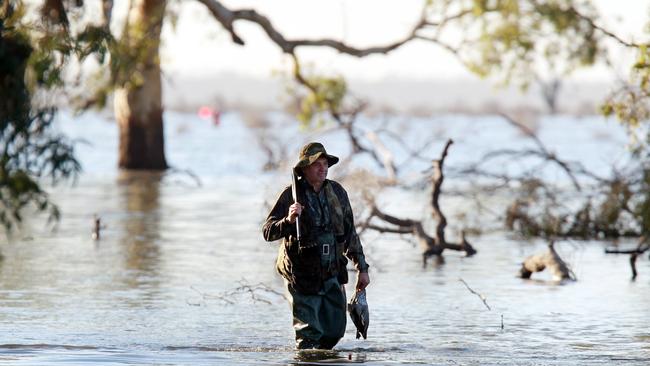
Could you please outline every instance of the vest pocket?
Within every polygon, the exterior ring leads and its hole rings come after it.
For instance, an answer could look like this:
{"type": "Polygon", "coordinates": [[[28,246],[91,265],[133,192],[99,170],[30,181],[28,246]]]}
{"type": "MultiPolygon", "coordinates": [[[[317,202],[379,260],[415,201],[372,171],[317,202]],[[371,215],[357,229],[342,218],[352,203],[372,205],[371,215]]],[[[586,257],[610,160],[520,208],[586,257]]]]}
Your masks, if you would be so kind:
{"type": "Polygon", "coordinates": [[[300,293],[305,294],[317,294],[321,287],[320,268],[320,257],[317,251],[318,247],[314,246],[304,250],[300,248],[298,241],[291,236],[284,246],[281,246],[276,265],[278,272],[288,281],[291,288],[300,293]]]}

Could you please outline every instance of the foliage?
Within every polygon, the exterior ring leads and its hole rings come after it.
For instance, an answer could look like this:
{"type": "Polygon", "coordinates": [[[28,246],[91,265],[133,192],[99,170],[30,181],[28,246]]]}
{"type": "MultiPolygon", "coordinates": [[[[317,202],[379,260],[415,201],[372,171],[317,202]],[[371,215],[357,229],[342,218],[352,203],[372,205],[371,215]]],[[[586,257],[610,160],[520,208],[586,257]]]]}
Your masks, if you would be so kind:
{"type": "MultiPolygon", "coordinates": [[[[608,56],[605,41],[614,38],[626,47],[632,47],[597,25],[600,17],[591,2],[572,0],[430,0],[426,3],[420,24],[413,31],[413,38],[442,46],[452,53],[471,71],[481,77],[491,77],[503,84],[514,84],[527,88],[533,81],[544,80],[550,73],[555,77],[564,77],[579,68],[592,66],[599,61],[606,61],[608,56]]],[[[295,61],[294,79],[304,87],[304,91],[294,88],[289,90],[301,100],[296,116],[304,123],[314,120],[323,121],[328,112],[336,119],[335,113],[342,113],[341,107],[348,96],[345,81],[341,77],[302,76],[295,53],[291,53],[295,61]]],[[[636,70],[646,70],[646,57],[635,66],[636,70]]],[[[619,107],[625,108],[633,104],[628,100],[624,100],[619,107]]],[[[335,47],[339,52],[349,53],[349,47],[335,47]]],[[[386,47],[377,53],[390,53],[394,48],[386,47]]],[[[648,84],[648,74],[643,78],[648,84]]]]}
{"type": "MultiPolygon", "coordinates": [[[[551,72],[560,75],[567,75],[578,68],[591,66],[598,62],[608,63],[608,52],[606,42],[613,41],[622,47],[635,50],[637,54],[636,62],[630,67],[629,80],[622,82],[601,105],[601,112],[606,116],[615,116],[628,130],[632,149],[641,159],[646,160],[650,157],[650,130],[648,122],[650,118],[650,51],[647,44],[627,41],[599,25],[600,17],[591,2],[575,0],[444,0],[445,8],[461,9],[458,23],[465,29],[465,40],[457,46],[458,53],[470,70],[482,77],[494,76],[506,83],[516,83],[526,88],[541,73],[551,72]]],[[[431,1],[432,7],[439,2],[431,1]]]]}
{"type": "Polygon", "coordinates": [[[308,126],[315,122],[319,126],[323,126],[327,114],[337,115],[343,113],[342,108],[344,100],[348,93],[347,82],[342,76],[325,76],[316,74],[312,71],[307,75],[303,72],[297,59],[295,59],[294,68],[294,78],[305,87],[304,89],[288,86],[288,92],[293,96],[296,101],[297,107],[295,112],[298,119],[304,126],[308,126]]]}
{"type": "MultiPolygon", "coordinates": [[[[157,51],[160,42],[149,34],[154,31],[148,21],[125,25],[124,37],[120,40],[114,38],[107,23],[99,24],[81,16],[85,10],[84,1],[50,0],[40,5],[37,19],[21,0],[8,0],[0,3],[0,76],[2,83],[0,94],[0,140],[2,148],[0,159],[0,222],[7,230],[22,220],[21,211],[31,204],[40,211],[48,211],[53,219],[58,218],[59,212],[41,186],[42,179],[49,178],[53,184],[75,177],[81,168],[74,156],[74,148],[71,142],[53,132],[52,125],[57,109],[55,104],[67,96],[81,109],[105,106],[108,96],[118,87],[135,88],[142,84],[142,71],[150,54],[157,51]],[[76,83],[84,81],[81,65],[92,59],[99,70],[92,78],[100,83],[91,88],[87,85],[80,85],[81,95],[76,98],[69,95],[76,83]]],[[[163,14],[149,14],[152,18],[163,14]]]]}
{"type": "Polygon", "coordinates": [[[627,127],[631,138],[631,146],[634,152],[647,159],[648,155],[648,147],[650,147],[650,131],[646,122],[650,119],[650,106],[649,102],[650,94],[650,51],[646,45],[639,45],[637,59],[633,66],[630,76],[630,82],[623,85],[610,95],[601,108],[602,113],[607,116],[615,116],[627,127]]]}
{"type": "Polygon", "coordinates": [[[553,70],[560,74],[566,74],[578,67],[589,66],[605,56],[602,38],[596,30],[593,22],[598,19],[596,11],[589,2],[565,0],[444,0],[430,2],[429,7],[435,18],[445,19],[441,24],[445,27],[454,27],[463,31],[463,39],[454,48],[467,67],[476,74],[483,77],[494,76],[506,83],[516,83],[526,88],[541,73],[553,70]]]}
{"type": "Polygon", "coordinates": [[[39,91],[52,89],[61,85],[61,72],[62,60],[66,54],[76,50],[65,36],[62,43],[48,36],[36,40],[34,46],[25,25],[19,23],[24,14],[21,2],[14,4],[6,2],[0,9],[0,57],[3,61],[0,66],[0,223],[7,231],[22,220],[21,212],[30,205],[39,211],[48,212],[51,219],[57,219],[60,212],[40,185],[43,178],[48,177],[54,184],[75,176],[80,170],[80,166],[74,155],[73,145],[63,137],[53,132],[52,125],[56,109],[52,106],[37,104],[35,96],[39,91]],[[32,81],[29,86],[26,80],[32,81]]]}

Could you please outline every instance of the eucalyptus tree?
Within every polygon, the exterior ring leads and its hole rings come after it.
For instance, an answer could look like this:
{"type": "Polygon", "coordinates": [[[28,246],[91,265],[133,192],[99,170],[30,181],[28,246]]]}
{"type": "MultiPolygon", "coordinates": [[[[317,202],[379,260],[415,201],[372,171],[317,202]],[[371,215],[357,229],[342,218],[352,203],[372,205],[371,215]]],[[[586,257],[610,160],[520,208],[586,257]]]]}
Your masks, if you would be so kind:
{"type": "Polygon", "coordinates": [[[41,188],[39,180],[47,177],[54,183],[73,177],[79,172],[80,166],[74,155],[74,145],[64,137],[53,132],[51,126],[57,109],[35,90],[55,88],[60,82],[60,65],[65,62],[70,49],[82,45],[71,42],[54,42],[51,38],[42,37],[34,45],[29,33],[19,24],[26,11],[20,4],[5,1],[0,4],[0,224],[7,229],[21,221],[22,211],[31,206],[37,210],[49,212],[51,220],[58,218],[59,212],[56,206],[50,201],[47,193],[41,188]],[[69,47],[68,51],[62,53],[60,58],[53,57],[51,51],[57,47],[69,47]]]}

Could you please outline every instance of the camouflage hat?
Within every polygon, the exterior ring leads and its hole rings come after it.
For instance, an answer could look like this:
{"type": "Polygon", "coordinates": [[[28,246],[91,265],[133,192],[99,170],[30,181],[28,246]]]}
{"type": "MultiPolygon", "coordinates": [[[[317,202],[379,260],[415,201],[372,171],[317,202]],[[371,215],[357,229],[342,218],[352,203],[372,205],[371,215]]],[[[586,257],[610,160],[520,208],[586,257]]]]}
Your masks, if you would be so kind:
{"type": "Polygon", "coordinates": [[[339,158],[335,156],[327,154],[326,150],[322,144],[317,142],[311,142],[302,147],[299,157],[299,161],[297,163],[294,168],[300,168],[308,166],[315,162],[319,157],[323,156],[327,158],[328,163],[329,167],[335,164],[339,161],[339,158]]]}

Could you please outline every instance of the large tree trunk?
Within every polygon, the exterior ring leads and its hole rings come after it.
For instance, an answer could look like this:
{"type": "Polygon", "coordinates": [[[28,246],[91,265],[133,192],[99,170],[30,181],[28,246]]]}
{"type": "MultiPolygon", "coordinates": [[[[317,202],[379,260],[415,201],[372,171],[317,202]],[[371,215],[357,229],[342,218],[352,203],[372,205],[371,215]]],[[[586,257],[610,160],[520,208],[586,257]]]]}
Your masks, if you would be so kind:
{"type": "Polygon", "coordinates": [[[125,28],[122,40],[135,51],[137,66],[134,72],[138,74],[115,92],[114,102],[115,114],[119,127],[119,167],[127,169],[139,169],[162,170],[167,168],[164,150],[163,119],[161,76],[159,57],[160,36],[166,4],[166,0],[135,0],[129,12],[128,23],[125,28]]]}

